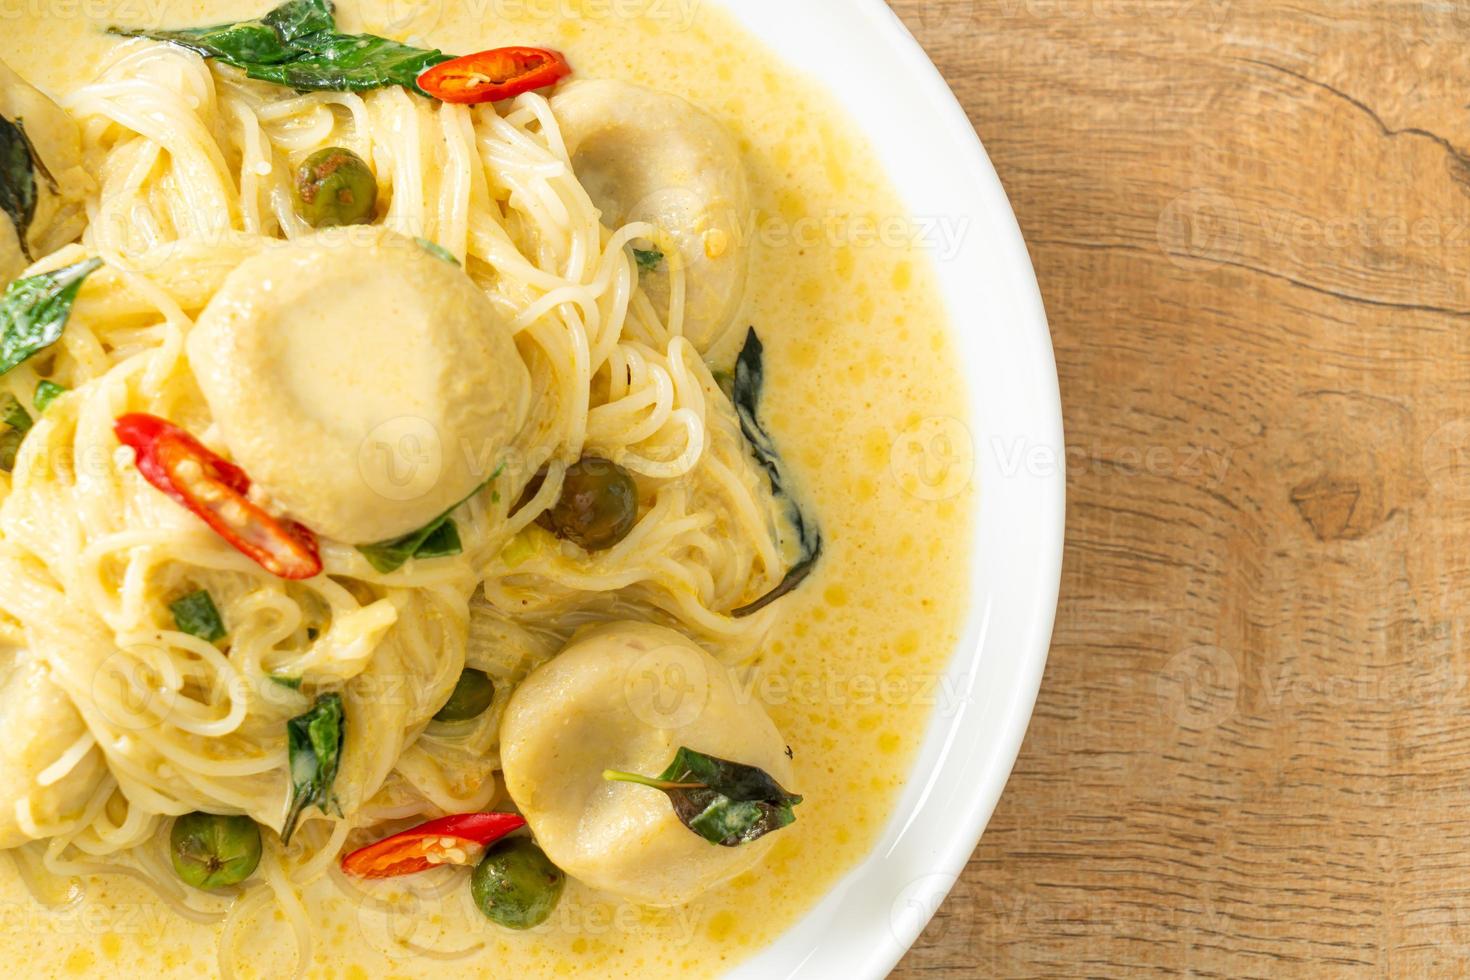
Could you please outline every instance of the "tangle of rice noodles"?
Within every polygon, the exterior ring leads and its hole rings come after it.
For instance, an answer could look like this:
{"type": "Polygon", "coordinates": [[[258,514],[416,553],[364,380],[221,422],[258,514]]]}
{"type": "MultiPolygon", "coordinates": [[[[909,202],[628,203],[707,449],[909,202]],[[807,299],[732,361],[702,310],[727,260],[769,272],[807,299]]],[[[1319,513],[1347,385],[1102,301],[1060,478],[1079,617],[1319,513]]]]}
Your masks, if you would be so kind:
{"type": "Polygon", "coordinates": [[[679,309],[657,311],[641,291],[628,245],[654,233],[648,225],[607,229],[573,172],[547,100],[531,93],[499,107],[445,105],[392,88],[359,94],[300,94],[254,82],[176,47],[138,41],[120,46],[97,78],[64,103],[81,127],[87,172],[96,180],[83,239],[35,262],[33,274],[97,255],[107,263],[85,282],[60,342],[0,379],[0,387],[26,403],[43,375],[72,390],[36,421],[9,477],[0,475],[0,651],[15,670],[40,664],[54,689],[57,729],[77,732],[21,797],[14,819],[32,841],[13,852],[23,879],[117,873],[144,881],[178,913],[199,921],[225,920],[220,967],[229,975],[237,931],[274,905],[296,936],[298,971],[310,960],[311,927],[299,890],[334,869],[339,852],[380,825],[487,807],[499,801],[497,725],[514,685],[583,624],[615,618],[649,619],[677,626],[734,665],[751,656],[770,623],[768,611],[741,620],[727,612],[774,587],[782,574],[771,488],[749,455],[731,404],[692,345],[678,333],[679,309]],[[226,275],[252,254],[313,231],[292,211],[292,168],[316,148],[350,147],[375,169],[387,228],[447,248],[511,324],[536,392],[531,417],[496,493],[482,492],[457,513],[464,553],[380,575],[352,547],[324,540],[325,574],[301,583],[272,577],[139,477],[111,432],[118,414],[143,411],[174,419],[213,442],[210,413],[190,372],[183,341],[226,275]],[[532,525],[559,495],[564,467],[587,452],[618,461],[654,491],[652,508],[616,547],[590,556],[532,525]],[[251,816],[266,831],[262,870],[244,886],[211,896],[183,887],[168,867],[167,818],[194,810],[251,816]],[[310,811],[288,848],[278,838],[290,796],[285,725],[325,689],[342,692],[348,724],[336,790],[342,816],[310,811]],[[227,651],[176,629],[167,597],[206,587],[231,628],[227,651]],[[496,681],[494,705],[471,724],[431,721],[468,664],[496,681]],[[270,681],[271,674],[304,678],[300,691],[270,681]],[[542,469],[546,478],[519,510],[524,489],[542,469]],[[57,806],[31,805],[55,789],[57,806]]]}

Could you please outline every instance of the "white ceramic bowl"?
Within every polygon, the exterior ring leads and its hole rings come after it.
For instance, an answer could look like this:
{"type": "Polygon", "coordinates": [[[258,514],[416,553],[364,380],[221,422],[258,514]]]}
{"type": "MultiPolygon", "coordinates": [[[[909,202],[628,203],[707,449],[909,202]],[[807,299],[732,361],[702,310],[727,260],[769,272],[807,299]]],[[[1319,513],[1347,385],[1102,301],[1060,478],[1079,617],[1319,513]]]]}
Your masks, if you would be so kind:
{"type": "Polygon", "coordinates": [[[908,783],[877,847],[795,927],[733,974],[737,977],[882,977],[917,937],[954,884],[996,805],[1022,742],[1044,668],[1058,594],[1064,526],[1064,449],[1055,365],[1045,315],[1029,257],[1004,191],[967,118],[933,64],[882,0],[743,0],[725,5],[785,61],[823,80],[872,141],[880,161],[913,216],[944,219],[965,230],[956,249],[934,255],[971,394],[971,424],[980,497],[969,622],[943,683],[960,698],[941,698],[908,783]]]}

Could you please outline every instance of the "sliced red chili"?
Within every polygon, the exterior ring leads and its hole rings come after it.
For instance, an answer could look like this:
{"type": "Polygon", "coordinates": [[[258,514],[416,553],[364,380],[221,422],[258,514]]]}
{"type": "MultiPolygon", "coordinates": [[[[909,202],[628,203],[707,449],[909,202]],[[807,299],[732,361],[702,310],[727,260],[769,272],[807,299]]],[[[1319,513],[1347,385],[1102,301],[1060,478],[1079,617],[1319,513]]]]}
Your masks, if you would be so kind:
{"type": "Polygon", "coordinates": [[[137,469],[152,485],[195,514],[227,542],[277,577],[294,580],[311,578],[323,570],[315,535],[299,523],[274,517],[246,497],[252,483],[244,471],[206,448],[186,431],[162,418],[142,413],[120,416],[113,427],[119,441],[135,450],[137,469]]]}
{"type": "Polygon", "coordinates": [[[503,47],[456,58],[431,67],[418,76],[417,85],[426,93],[445,102],[464,104],[475,104],[508,99],[526,92],[551,85],[570,74],[571,68],[563,55],[557,51],[527,47],[503,47]]]}
{"type": "Polygon", "coordinates": [[[365,878],[384,878],[416,873],[438,866],[448,864],[467,866],[477,864],[489,844],[525,825],[524,817],[511,813],[468,813],[435,819],[356,850],[342,858],[341,865],[346,873],[365,878]]]}

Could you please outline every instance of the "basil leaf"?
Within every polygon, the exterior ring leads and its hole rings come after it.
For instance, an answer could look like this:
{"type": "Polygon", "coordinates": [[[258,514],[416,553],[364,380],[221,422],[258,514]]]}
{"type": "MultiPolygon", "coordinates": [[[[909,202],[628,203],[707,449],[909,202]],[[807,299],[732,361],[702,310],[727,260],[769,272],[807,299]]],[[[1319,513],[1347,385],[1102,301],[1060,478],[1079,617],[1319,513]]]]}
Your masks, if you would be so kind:
{"type": "Polygon", "coordinates": [[[0,298],[0,375],[7,373],[21,363],[55,343],[59,339],[83,280],[103,264],[94,257],[57,270],[12,281],[0,298]]]}
{"type": "Polygon", "coordinates": [[[38,383],[33,399],[33,405],[38,412],[44,413],[51,403],[69,390],[65,387],[50,380],[43,380],[38,383]]]}
{"type": "Polygon", "coordinates": [[[0,472],[13,472],[16,459],[22,443],[33,424],[31,417],[15,396],[7,392],[0,395],[0,424],[5,428],[0,433],[0,472]]]}
{"type": "Polygon", "coordinates": [[[323,32],[331,32],[336,27],[331,0],[291,0],[259,19],[201,28],[153,31],[112,26],[107,29],[109,33],[129,37],[144,37],[186,47],[205,57],[212,57],[243,68],[253,64],[262,65],[280,63],[300,54],[293,45],[306,37],[323,32]]]}
{"type": "Polygon", "coordinates": [[[309,35],[325,31],[332,31],[335,27],[334,5],[331,0],[290,0],[265,15],[261,23],[271,28],[284,42],[290,42],[309,35]]]}
{"type": "Polygon", "coordinates": [[[348,35],[336,33],[333,8],[329,0],[291,0],[258,20],[194,29],[163,31],[110,27],[109,33],[175,43],[243,70],[248,77],[291,87],[299,91],[360,91],[399,84],[417,91],[416,77],[429,67],[451,58],[437,50],[421,49],[373,35],[348,35]]]}
{"type": "Polygon", "coordinates": [[[12,473],[24,437],[24,433],[14,429],[7,429],[0,433],[0,472],[12,473]]]}
{"type": "Polygon", "coordinates": [[[267,678],[274,683],[292,690],[300,690],[304,679],[300,677],[291,677],[273,674],[266,674],[267,678]]]}
{"type": "Polygon", "coordinates": [[[31,417],[15,396],[9,393],[0,394],[0,422],[12,430],[16,430],[23,434],[27,433],[33,426],[33,421],[31,417]]]}
{"type": "Polygon", "coordinates": [[[461,554],[463,549],[457,526],[453,519],[448,519],[442,525],[420,544],[413,556],[420,559],[446,557],[461,554]]]}
{"type": "Polygon", "coordinates": [[[15,396],[7,392],[0,395],[0,424],[4,427],[0,434],[0,472],[13,472],[15,462],[23,440],[32,426],[32,419],[15,396]]]}
{"type": "Polygon", "coordinates": [[[450,59],[440,51],[421,49],[372,35],[317,34],[296,42],[302,53],[293,59],[278,64],[258,65],[242,65],[248,77],[283,85],[301,91],[361,91],[396,85],[419,91],[416,78],[428,68],[450,59]]]}
{"type": "Polygon", "coordinates": [[[151,31],[113,26],[108,28],[108,32],[122,37],[144,37],[185,47],[206,58],[215,58],[241,68],[251,64],[269,64],[286,60],[294,56],[294,52],[275,30],[260,21],[254,21],[216,27],[167,31],[151,31]]]}
{"type": "Polygon", "coordinates": [[[720,370],[712,370],[712,378],[723,393],[733,401],[733,388],[734,376],[732,371],[720,370]]]}
{"type": "Polygon", "coordinates": [[[169,605],[178,630],[212,643],[228,635],[219,612],[208,590],[198,590],[177,600],[169,605]]]}
{"type": "Polygon", "coordinates": [[[700,753],[682,746],[666,770],[655,778],[612,770],[604,771],[604,778],[611,781],[629,782],[661,790],[669,796],[676,815],[691,830],[711,843],[731,847],[750,842],[795,822],[794,807],[803,801],[801,796],[787,792],[764,770],[700,753]]]}
{"type": "Polygon", "coordinates": [[[416,237],[414,241],[435,257],[459,267],[461,264],[457,257],[447,249],[437,243],[423,237],[416,237]]]}
{"type": "Polygon", "coordinates": [[[665,258],[664,253],[657,249],[644,250],[634,247],[632,251],[638,268],[643,271],[655,271],[665,258]]]}
{"type": "Polygon", "coordinates": [[[359,551],[379,573],[388,574],[398,570],[411,558],[426,558],[445,557],[462,553],[462,548],[457,528],[446,514],[418,530],[399,539],[358,547],[359,551]]]}
{"type": "Polygon", "coordinates": [[[450,518],[454,511],[470,500],[498,477],[506,466],[503,461],[486,481],[440,516],[423,527],[402,537],[369,545],[358,546],[358,550],[379,573],[389,574],[399,569],[411,558],[433,558],[453,556],[462,553],[462,545],[457,527],[450,518]]]}
{"type": "Polygon", "coordinates": [[[38,200],[37,171],[54,185],[53,181],[24,130],[23,121],[0,118],[0,208],[11,220],[23,255],[28,261],[33,258],[28,239],[29,230],[34,218],[38,200]]]}
{"type": "Polygon", "coordinates": [[[760,420],[758,411],[764,385],[763,345],[752,327],[736,360],[731,396],[743,433],[755,457],[767,473],[774,494],[786,502],[787,516],[797,540],[799,549],[797,559],[774,589],[750,603],[733,610],[729,615],[739,618],[754,614],[795,589],[812,573],[822,552],[823,539],[816,521],[805,514],[789,492],[780,456],[771,437],[760,420]]]}
{"type": "Polygon", "coordinates": [[[288,843],[305,807],[314,805],[325,814],[330,808],[341,814],[332,789],[338,770],[345,729],[345,720],[341,695],[333,692],[318,696],[309,711],[287,721],[289,758],[292,796],[281,834],[283,843],[288,843]]]}

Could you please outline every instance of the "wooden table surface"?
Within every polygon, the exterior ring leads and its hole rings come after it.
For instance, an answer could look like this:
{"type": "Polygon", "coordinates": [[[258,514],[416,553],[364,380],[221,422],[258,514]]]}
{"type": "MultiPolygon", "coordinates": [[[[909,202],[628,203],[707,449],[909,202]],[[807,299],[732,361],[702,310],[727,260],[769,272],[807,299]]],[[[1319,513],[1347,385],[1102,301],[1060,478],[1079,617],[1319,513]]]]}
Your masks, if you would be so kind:
{"type": "Polygon", "coordinates": [[[1187,972],[1205,976],[1454,976],[1470,972],[1470,674],[1465,639],[1470,580],[1470,1],[1456,0],[891,0],[959,94],[1009,193],[1034,259],[1056,346],[1067,432],[1069,520],[1060,609],[1048,668],[1028,737],[997,813],[959,885],[896,975],[903,977],[1130,975],[1187,972]]]}

